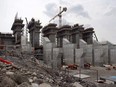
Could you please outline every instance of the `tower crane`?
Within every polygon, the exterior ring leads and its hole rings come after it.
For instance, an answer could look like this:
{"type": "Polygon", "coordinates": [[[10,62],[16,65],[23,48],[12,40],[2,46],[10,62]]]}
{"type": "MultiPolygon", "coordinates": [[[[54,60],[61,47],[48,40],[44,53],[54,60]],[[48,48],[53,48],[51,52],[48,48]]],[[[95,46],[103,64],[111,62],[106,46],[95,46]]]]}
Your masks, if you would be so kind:
{"type": "Polygon", "coordinates": [[[26,23],[26,44],[28,41],[28,22],[27,17],[25,17],[26,23]]]}
{"type": "Polygon", "coordinates": [[[94,35],[97,42],[98,40],[96,33],[94,31],[94,35]]]}
{"type": "Polygon", "coordinates": [[[63,26],[62,25],[62,13],[67,11],[67,8],[65,7],[64,6],[62,10],[61,11],[61,7],[60,5],[60,9],[59,13],[50,20],[49,23],[57,17],[59,17],[59,27],[63,26]]]}

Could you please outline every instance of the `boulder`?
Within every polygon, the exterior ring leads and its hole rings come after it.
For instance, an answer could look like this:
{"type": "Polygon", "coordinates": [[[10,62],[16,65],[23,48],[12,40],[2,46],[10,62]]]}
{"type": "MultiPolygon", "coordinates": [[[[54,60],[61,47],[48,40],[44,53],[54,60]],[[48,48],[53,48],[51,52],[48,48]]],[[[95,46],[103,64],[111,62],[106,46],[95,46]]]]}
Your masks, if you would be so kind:
{"type": "Polygon", "coordinates": [[[4,78],[3,76],[1,83],[0,82],[0,87],[16,87],[17,85],[15,81],[14,81],[10,78],[5,76],[4,78]]]}
{"type": "Polygon", "coordinates": [[[46,83],[43,83],[38,86],[40,87],[51,87],[51,85],[46,83]]]}
{"type": "Polygon", "coordinates": [[[76,81],[73,85],[73,86],[78,87],[84,87],[82,85],[77,82],[76,81]]]}
{"type": "Polygon", "coordinates": [[[24,82],[17,87],[32,87],[29,83],[25,82],[24,82]]]}

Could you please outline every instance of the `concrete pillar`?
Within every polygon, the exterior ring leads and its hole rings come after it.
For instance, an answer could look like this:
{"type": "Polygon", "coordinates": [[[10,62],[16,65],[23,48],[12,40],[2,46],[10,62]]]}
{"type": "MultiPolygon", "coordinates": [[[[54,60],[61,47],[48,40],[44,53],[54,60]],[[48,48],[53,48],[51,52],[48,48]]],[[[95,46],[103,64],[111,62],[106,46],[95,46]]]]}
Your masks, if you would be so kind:
{"type": "Polygon", "coordinates": [[[56,34],[58,30],[57,26],[56,28],[57,24],[51,23],[49,24],[42,29],[42,33],[44,34],[44,37],[48,37],[48,38],[52,43],[56,43],[56,34]]]}
{"type": "Polygon", "coordinates": [[[83,35],[83,33],[84,29],[82,25],[76,24],[72,27],[71,34],[72,40],[72,44],[73,43],[77,44],[77,48],[81,47],[79,45],[79,40],[82,39],[83,35]]]}
{"type": "Polygon", "coordinates": [[[32,47],[36,48],[35,49],[39,48],[40,44],[40,29],[42,28],[41,24],[39,20],[38,21],[34,21],[36,20],[32,18],[28,25],[28,27],[30,35],[30,41],[32,45],[32,47]]]}
{"type": "Polygon", "coordinates": [[[88,29],[84,30],[83,34],[83,38],[87,43],[88,44],[93,44],[93,32],[94,34],[93,28],[86,28],[88,29]]]}
{"type": "MultiPolygon", "coordinates": [[[[60,42],[56,45],[59,47],[62,47],[63,45],[63,38],[65,38],[69,40],[70,40],[70,36],[71,26],[69,25],[65,25],[63,26],[58,30],[57,34],[57,38],[60,42]]],[[[57,40],[57,42],[58,42],[58,41],[57,40]]]]}
{"type": "Polygon", "coordinates": [[[11,29],[13,32],[13,34],[15,38],[15,44],[21,44],[21,38],[22,28],[24,27],[23,20],[21,19],[15,19],[11,29]]]}

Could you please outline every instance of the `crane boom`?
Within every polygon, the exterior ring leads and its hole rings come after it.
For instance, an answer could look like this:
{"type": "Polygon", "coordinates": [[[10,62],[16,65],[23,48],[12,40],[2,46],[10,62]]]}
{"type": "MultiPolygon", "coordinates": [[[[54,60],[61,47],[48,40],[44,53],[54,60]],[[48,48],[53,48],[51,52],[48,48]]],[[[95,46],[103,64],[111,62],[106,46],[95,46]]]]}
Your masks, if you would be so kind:
{"type": "Polygon", "coordinates": [[[26,22],[27,26],[28,25],[28,21],[26,17],[25,16],[26,22]]]}
{"type": "Polygon", "coordinates": [[[49,23],[53,20],[58,16],[59,18],[59,27],[61,24],[61,20],[62,14],[61,16],[62,13],[67,11],[67,8],[65,6],[62,11],[61,9],[61,5],[60,7],[60,12],[49,21],[49,23]]]}
{"type": "Polygon", "coordinates": [[[48,22],[50,22],[56,18],[57,16],[62,15],[60,14],[64,11],[62,11],[55,16],[48,22]]]}

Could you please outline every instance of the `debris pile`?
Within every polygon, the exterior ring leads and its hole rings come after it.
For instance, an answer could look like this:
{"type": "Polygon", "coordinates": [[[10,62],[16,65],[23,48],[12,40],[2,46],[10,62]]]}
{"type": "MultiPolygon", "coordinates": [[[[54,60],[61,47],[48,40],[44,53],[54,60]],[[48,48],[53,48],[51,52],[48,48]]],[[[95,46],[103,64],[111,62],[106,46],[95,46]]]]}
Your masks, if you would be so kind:
{"type": "MultiPolygon", "coordinates": [[[[8,61],[12,62],[12,64],[6,64],[2,62],[0,62],[0,87],[97,87],[94,83],[82,80],[78,78],[76,78],[68,74],[64,71],[60,70],[55,70],[51,68],[46,67],[45,64],[40,63],[40,61],[35,58],[32,54],[24,53],[17,53],[17,56],[7,56],[6,58],[2,58],[8,61]]],[[[16,52],[15,53],[16,55],[16,52]]]]}

